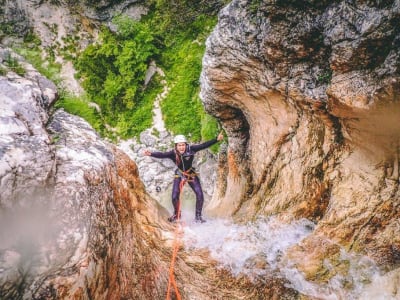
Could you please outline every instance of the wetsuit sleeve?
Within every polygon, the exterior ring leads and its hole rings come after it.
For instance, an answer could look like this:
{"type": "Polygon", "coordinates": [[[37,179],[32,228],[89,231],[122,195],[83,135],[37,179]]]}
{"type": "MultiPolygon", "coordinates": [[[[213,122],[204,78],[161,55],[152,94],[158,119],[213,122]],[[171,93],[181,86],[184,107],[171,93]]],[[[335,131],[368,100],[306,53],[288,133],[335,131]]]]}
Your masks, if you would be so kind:
{"type": "Polygon", "coordinates": [[[156,152],[158,151],[151,152],[151,157],[160,158],[167,158],[174,159],[175,155],[173,149],[172,151],[164,152],[156,152]]]}
{"type": "Polygon", "coordinates": [[[219,141],[216,139],[216,138],[209,141],[205,142],[201,144],[193,145],[190,146],[192,150],[196,152],[207,148],[217,143],[219,141]]]}

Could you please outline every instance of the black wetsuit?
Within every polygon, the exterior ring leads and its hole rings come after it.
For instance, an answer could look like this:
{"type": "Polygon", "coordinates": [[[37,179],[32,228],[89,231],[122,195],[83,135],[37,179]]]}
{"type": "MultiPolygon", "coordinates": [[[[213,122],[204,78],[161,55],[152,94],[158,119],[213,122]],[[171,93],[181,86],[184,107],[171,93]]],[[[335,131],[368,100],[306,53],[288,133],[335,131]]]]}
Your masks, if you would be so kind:
{"type": "Polygon", "coordinates": [[[179,202],[180,191],[179,187],[180,183],[184,176],[183,172],[189,173],[192,180],[189,180],[188,183],[196,195],[196,217],[201,217],[204,200],[204,198],[199,178],[196,175],[195,171],[192,166],[193,161],[195,153],[199,151],[207,148],[218,142],[217,139],[213,139],[204,143],[195,145],[186,145],[185,153],[181,154],[177,150],[173,150],[166,152],[152,152],[150,156],[157,158],[169,158],[176,164],[178,168],[175,172],[175,178],[173,183],[172,196],[172,201],[174,208],[174,214],[177,215],[178,214],[179,202]]]}

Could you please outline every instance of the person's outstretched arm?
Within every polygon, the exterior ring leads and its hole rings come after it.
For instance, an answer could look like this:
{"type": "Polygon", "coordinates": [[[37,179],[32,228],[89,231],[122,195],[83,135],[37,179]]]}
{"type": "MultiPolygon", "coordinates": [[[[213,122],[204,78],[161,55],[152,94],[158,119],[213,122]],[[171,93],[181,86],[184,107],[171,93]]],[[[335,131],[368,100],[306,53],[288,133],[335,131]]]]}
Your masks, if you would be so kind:
{"type": "Polygon", "coordinates": [[[165,152],[160,152],[156,151],[152,152],[146,149],[145,151],[144,149],[144,154],[145,156],[149,156],[157,158],[168,158],[172,159],[176,156],[175,155],[173,150],[165,152]]]}
{"type": "Polygon", "coordinates": [[[221,141],[223,139],[223,135],[221,131],[217,137],[217,138],[211,140],[203,143],[201,144],[193,145],[192,144],[191,149],[196,152],[207,148],[213,145],[219,141],[221,141]]]}

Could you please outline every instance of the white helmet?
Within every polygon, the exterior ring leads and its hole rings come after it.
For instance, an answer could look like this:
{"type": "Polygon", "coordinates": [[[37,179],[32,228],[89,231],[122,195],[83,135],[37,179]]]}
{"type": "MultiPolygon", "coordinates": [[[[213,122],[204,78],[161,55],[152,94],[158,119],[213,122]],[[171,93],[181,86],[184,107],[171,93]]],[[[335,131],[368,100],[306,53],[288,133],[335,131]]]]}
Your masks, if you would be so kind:
{"type": "Polygon", "coordinates": [[[183,135],[176,135],[174,139],[174,142],[175,144],[180,143],[187,143],[187,140],[185,136],[183,135]]]}

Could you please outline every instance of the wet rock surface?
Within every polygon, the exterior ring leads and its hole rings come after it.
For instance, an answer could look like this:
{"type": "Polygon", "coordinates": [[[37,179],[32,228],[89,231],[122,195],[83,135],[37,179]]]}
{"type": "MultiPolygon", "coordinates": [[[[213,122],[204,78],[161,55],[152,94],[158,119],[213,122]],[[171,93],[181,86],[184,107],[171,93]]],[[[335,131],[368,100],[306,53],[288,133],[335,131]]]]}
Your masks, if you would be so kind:
{"type": "MultiPolygon", "coordinates": [[[[221,120],[229,138],[229,146],[222,162],[226,172],[220,172],[217,191],[214,195],[214,214],[222,216],[233,215],[239,220],[248,220],[250,216],[279,214],[286,219],[305,217],[316,222],[315,236],[321,235],[349,250],[364,253],[375,259],[381,268],[390,269],[398,267],[400,262],[396,250],[400,245],[398,220],[400,211],[399,203],[400,101],[400,30],[397,24],[400,17],[400,1],[376,1],[289,1],[250,1],[240,0],[232,2],[220,12],[218,25],[209,38],[203,64],[201,97],[207,110],[221,120]]],[[[318,265],[331,253],[330,248],[315,242],[312,235],[304,241],[304,249],[294,249],[303,269],[314,275],[318,265]],[[314,258],[302,260],[303,255],[312,251],[314,258]],[[314,260],[315,268],[309,265],[314,260]]]]}

